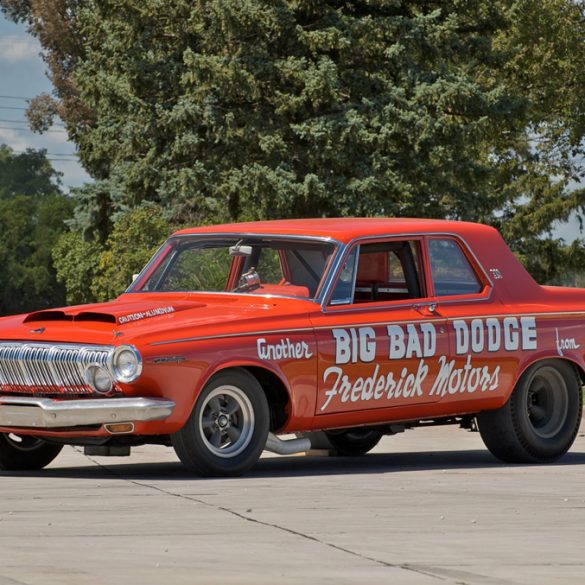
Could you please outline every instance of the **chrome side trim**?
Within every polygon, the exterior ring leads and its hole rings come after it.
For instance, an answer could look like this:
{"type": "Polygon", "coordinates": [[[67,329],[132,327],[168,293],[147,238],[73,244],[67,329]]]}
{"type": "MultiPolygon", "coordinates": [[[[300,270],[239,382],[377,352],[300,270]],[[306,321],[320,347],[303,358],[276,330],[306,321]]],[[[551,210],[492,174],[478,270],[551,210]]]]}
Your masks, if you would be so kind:
{"type": "Polygon", "coordinates": [[[283,334],[307,332],[313,332],[315,328],[308,327],[303,328],[257,331],[245,333],[232,333],[206,336],[192,337],[155,342],[150,343],[151,346],[157,346],[188,342],[228,338],[239,337],[251,337],[260,335],[279,334],[279,333],[283,334]]]}
{"type": "Polygon", "coordinates": [[[111,423],[162,420],[171,415],[175,407],[175,402],[164,399],[139,397],[135,398],[90,399],[80,400],[54,400],[47,398],[4,396],[0,396],[0,427],[29,428],[64,428],[111,423]]]}
{"type": "Polygon", "coordinates": [[[325,242],[340,243],[339,241],[334,238],[327,236],[301,235],[297,234],[281,234],[252,232],[211,232],[207,233],[202,233],[182,234],[172,235],[168,238],[216,238],[220,239],[227,238],[266,238],[282,240],[304,240],[325,242]]]}
{"type": "MultiPolygon", "coordinates": [[[[378,292],[383,293],[408,293],[408,289],[404,287],[378,287],[378,292]]],[[[372,292],[372,287],[364,286],[355,286],[355,292],[372,292]]]]}
{"type": "Polygon", "coordinates": [[[470,303],[485,303],[491,301],[491,296],[477,298],[464,298],[445,300],[441,300],[441,297],[422,297],[419,299],[413,299],[406,301],[375,301],[349,305],[329,305],[322,313],[327,314],[371,312],[377,312],[404,309],[411,309],[416,310],[416,305],[419,305],[431,302],[436,305],[438,309],[442,306],[446,305],[470,303]]]}
{"type": "Polygon", "coordinates": [[[339,242],[336,254],[330,263],[329,268],[324,278],[318,295],[315,300],[319,302],[319,304],[323,310],[326,302],[332,293],[337,280],[338,275],[348,254],[347,253],[350,245],[339,242]]]}

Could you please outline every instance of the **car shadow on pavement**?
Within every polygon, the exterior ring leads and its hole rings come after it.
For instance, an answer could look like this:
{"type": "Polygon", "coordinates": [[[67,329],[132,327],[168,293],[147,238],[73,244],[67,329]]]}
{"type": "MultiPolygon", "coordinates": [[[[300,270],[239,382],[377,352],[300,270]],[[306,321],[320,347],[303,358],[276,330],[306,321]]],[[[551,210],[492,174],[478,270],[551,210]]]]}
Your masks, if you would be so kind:
{"type": "MultiPolygon", "coordinates": [[[[537,466],[524,464],[504,464],[495,459],[490,453],[484,450],[467,450],[461,451],[406,452],[402,453],[373,453],[358,457],[296,456],[263,458],[252,470],[242,477],[227,480],[244,481],[248,479],[304,477],[332,475],[400,473],[432,470],[451,471],[497,468],[501,469],[526,468],[537,466]]],[[[41,471],[29,472],[0,471],[0,477],[21,477],[114,479],[172,481],[191,480],[210,481],[190,474],[179,462],[120,463],[118,458],[115,462],[109,462],[107,458],[93,459],[91,465],[64,467],[49,467],[41,471]]],[[[585,452],[570,452],[559,461],[547,465],[547,467],[585,465],[585,452]]]]}

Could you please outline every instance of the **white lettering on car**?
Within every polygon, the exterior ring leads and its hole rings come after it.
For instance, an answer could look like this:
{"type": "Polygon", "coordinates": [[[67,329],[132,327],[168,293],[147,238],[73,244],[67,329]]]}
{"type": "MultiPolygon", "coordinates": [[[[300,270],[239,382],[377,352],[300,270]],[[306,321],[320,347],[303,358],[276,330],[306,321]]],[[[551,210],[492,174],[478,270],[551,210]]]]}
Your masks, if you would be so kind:
{"type": "Polygon", "coordinates": [[[502,349],[506,351],[533,350],[537,349],[537,335],[535,317],[518,317],[510,316],[503,319],[501,323],[497,318],[479,319],[472,319],[470,323],[462,319],[454,320],[453,325],[455,336],[455,347],[457,355],[474,354],[482,353],[486,349],[490,352],[495,352],[502,349]]]}
{"type": "Polygon", "coordinates": [[[365,363],[371,362],[375,359],[376,351],[375,332],[373,328],[369,327],[362,327],[357,330],[351,327],[349,330],[341,329],[333,329],[332,333],[336,343],[336,364],[356,363],[358,360],[365,363]]]}
{"type": "Polygon", "coordinates": [[[175,312],[175,308],[172,306],[165,307],[161,307],[147,310],[142,312],[138,312],[118,317],[118,322],[121,324],[141,320],[147,318],[163,315],[175,312]]]}
{"type": "Polygon", "coordinates": [[[324,382],[330,379],[332,380],[332,387],[324,393],[326,398],[320,410],[324,411],[335,396],[339,396],[341,403],[354,402],[361,402],[398,399],[402,397],[407,398],[423,395],[422,384],[428,373],[428,367],[423,359],[419,362],[417,372],[412,372],[407,368],[403,368],[397,376],[394,372],[380,372],[380,366],[376,365],[371,375],[366,377],[360,376],[352,378],[338,366],[331,366],[326,369],[323,376],[324,382]]]}
{"type": "MultiPolygon", "coordinates": [[[[376,331],[371,327],[338,328],[331,330],[335,344],[335,364],[326,368],[321,376],[325,390],[320,412],[325,411],[335,398],[342,404],[349,403],[411,399],[434,397],[441,398],[448,395],[481,393],[495,391],[500,385],[500,365],[482,363],[482,355],[500,351],[512,352],[537,349],[537,332],[535,316],[522,317],[508,316],[500,319],[493,317],[488,318],[456,319],[451,321],[454,356],[437,355],[437,330],[432,322],[386,325],[386,335],[376,336],[376,331]],[[380,363],[376,363],[377,345],[388,343],[388,353],[380,363]],[[364,367],[352,372],[344,370],[357,363],[372,364],[373,368],[364,373],[364,367]],[[398,360],[413,360],[400,369],[392,368],[392,362],[398,360]],[[435,374],[425,389],[424,384],[431,368],[435,374]]],[[[557,350],[579,348],[574,339],[559,339],[557,331],[557,350]]]]}
{"type": "Polygon", "coordinates": [[[556,328],[556,346],[559,356],[564,356],[563,350],[575,350],[580,348],[582,346],[576,342],[575,338],[562,338],[560,337],[558,328],[556,328]]]}
{"type": "Polygon", "coordinates": [[[309,346],[305,341],[297,342],[292,342],[289,338],[283,339],[276,343],[268,343],[265,338],[257,338],[257,353],[259,358],[263,360],[301,359],[309,359],[314,355],[310,350],[309,346]]]}
{"type": "Polygon", "coordinates": [[[420,333],[415,324],[406,324],[406,333],[401,325],[391,325],[387,326],[387,332],[389,340],[389,359],[400,359],[416,357],[421,358],[434,356],[436,351],[436,329],[432,323],[424,323],[419,325],[420,333]],[[422,344],[420,338],[422,335],[422,344]]]}
{"type": "Polygon", "coordinates": [[[499,378],[500,366],[498,365],[492,370],[487,366],[473,366],[471,355],[467,355],[467,360],[463,367],[455,368],[455,359],[448,362],[446,356],[440,356],[438,360],[439,364],[439,372],[430,390],[429,395],[445,396],[447,394],[454,394],[466,392],[473,393],[478,389],[483,392],[495,390],[499,384],[499,378]]]}

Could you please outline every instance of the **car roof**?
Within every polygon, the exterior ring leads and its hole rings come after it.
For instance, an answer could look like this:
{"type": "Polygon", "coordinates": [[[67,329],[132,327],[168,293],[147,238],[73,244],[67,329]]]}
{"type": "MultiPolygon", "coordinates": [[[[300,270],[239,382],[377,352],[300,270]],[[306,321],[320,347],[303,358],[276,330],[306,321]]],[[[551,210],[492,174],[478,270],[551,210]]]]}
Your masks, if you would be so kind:
{"type": "Polygon", "coordinates": [[[411,235],[429,233],[449,233],[463,235],[473,233],[477,235],[484,231],[493,231],[493,228],[479,224],[448,220],[413,218],[312,218],[310,219],[296,219],[261,221],[215,225],[210,225],[180,230],[174,235],[197,234],[247,234],[288,235],[312,237],[326,237],[345,242],[349,242],[355,238],[364,236],[403,235],[411,235]]]}

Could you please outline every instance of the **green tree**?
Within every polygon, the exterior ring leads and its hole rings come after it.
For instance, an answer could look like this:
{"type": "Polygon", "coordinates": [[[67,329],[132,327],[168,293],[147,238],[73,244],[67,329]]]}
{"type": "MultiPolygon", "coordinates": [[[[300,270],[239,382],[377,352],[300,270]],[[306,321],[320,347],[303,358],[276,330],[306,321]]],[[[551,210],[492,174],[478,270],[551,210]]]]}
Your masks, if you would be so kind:
{"type": "Polygon", "coordinates": [[[66,230],[65,221],[72,215],[73,203],[61,193],[53,181],[55,174],[43,151],[30,151],[23,155],[14,155],[8,147],[0,146],[0,158],[4,171],[0,178],[0,314],[12,314],[61,305],[66,301],[64,287],[57,282],[50,252],[60,234],[66,230]],[[22,186],[22,193],[17,190],[22,186]]]}
{"type": "Polygon", "coordinates": [[[67,292],[67,301],[74,304],[110,300],[122,293],[131,284],[133,275],[139,272],[170,233],[171,229],[168,223],[163,217],[158,206],[151,204],[146,204],[120,215],[107,240],[102,244],[95,239],[86,240],[79,232],[73,231],[61,236],[53,251],[55,264],[59,281],[65,285],[67,292]]]}
{"type": "Polygon", "coordinates": [[[171,230],[167,221],[162,217],[160,208],[155,205],[144,205],[123,214],[116,223],[99,258],[99,273],[92,283],[92,290],[98,300],[109,300],[119,295],[131,284],[133,275],[139,273],[157,249],[168,236],[171,230]]]}
{"type": "Polygon", "coordinates": [[[51,193],[56,194],[60,192],[59,186],[61,174],[54,170],[46,156],[46,151],[42,150],[27,149],[24,153],[16,154],[8,145],[0,145],[0,198],[5,199],[18,195],[25,195],[30,196],[43,195],[51,193]]]}
{"type": "Polygon", "coordinates": [[[73,231],[79,232],[85,241],[95,241],[100,245],[104,245],[112,230],[115,222],[120,214],[129,210],[128,206],[124,202],[124,195],[123,180],[114,177],[84,184],[80,187],[72,189],[71,196],[75,206],[73,218],[67,223],[73,231]]]}
{"type": "Polygon", "coordinates": [[[77,232],[68,232],[61,235],[55,243],[52,253],[58,281],[63,285],[66,291],[66,303],[75,305],[94,302],[97,300],[91,289],[91,284],[97,273],[101,249],[97,242],[84,240],[81,234],[77,232]]]}
{"type": "MultiPolygon", "coordinates": [[[[57,95],[53,102],[44,95],[31,107],[31,122],[42,131],[56,112],[63,118],[87,168],[101,181],[120,176],[121,191],[107,204],[116,209],[133,208],[144,200],[158,202],[175,223],[194,223],[220,220],[331,215],[400,215],[446,217],[487,222],[497,226],[538,277],[553,277],[563,264],[576,269],[584,264],[581,244],[568,248],[550,236],[554,223],[582,210],[585,193],[569,186],[582,177],[585,69],[585,18],[583,4],[569,0],[262,0],[208,0],[204,2],[149,0],[0,0],[0,4],[12,19],[26,21],[43,46],[57,95]]],[[[92,214],[79,215],[79,229],[96,231],[92,214]]],[[[88,199],[89,208],[98,209],[97,199],[88,199]]]]}

